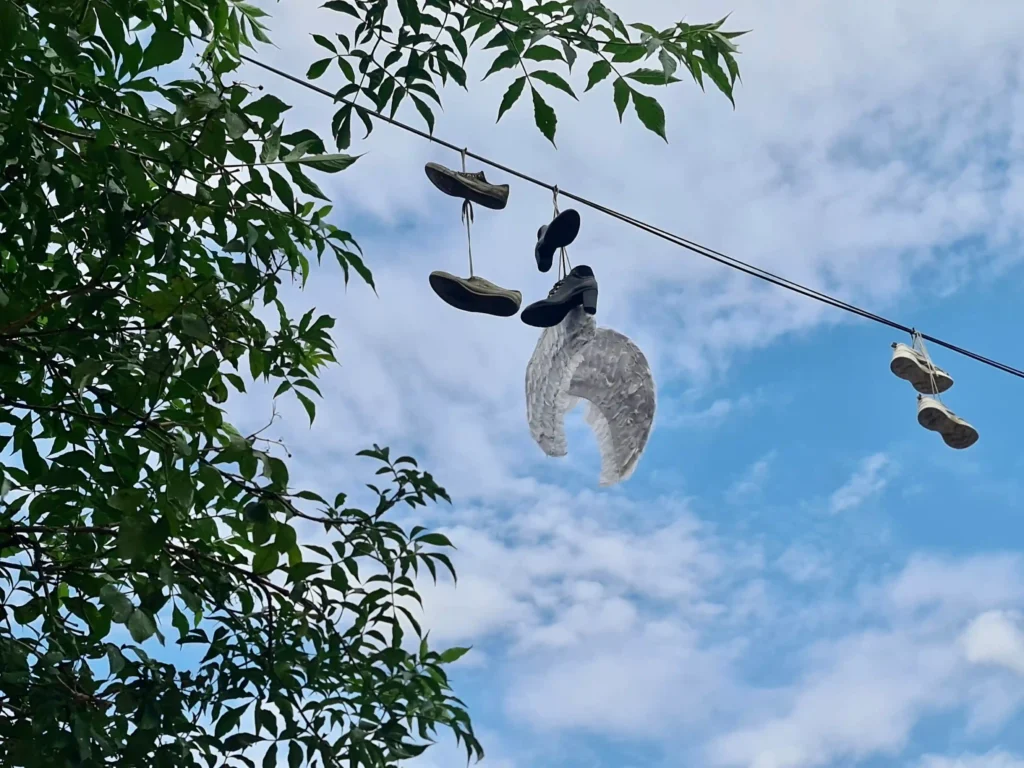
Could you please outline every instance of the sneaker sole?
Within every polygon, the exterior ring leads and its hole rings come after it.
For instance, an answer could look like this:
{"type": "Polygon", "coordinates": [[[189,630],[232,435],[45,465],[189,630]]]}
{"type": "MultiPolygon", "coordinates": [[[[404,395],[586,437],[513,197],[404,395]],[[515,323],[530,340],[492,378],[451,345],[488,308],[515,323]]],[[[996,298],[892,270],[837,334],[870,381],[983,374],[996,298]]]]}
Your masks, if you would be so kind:
{"type": "Polygon", "coordinates": [[[581,220],[579,213],[573,209],[569,209],[556,216],[547,229],[541,242],[536,245],[535,256],[539,270],[545,273],[549,271],[552,265],[554,254],[558,248],[565,247],[573,243],[580,232],[581,220]]]}
{"type": "Polygon", "coordinates": [[[469,287],[460,283],[452,282],[451,278],[446,279],[443,275],[431,274],[429,280],[431,287],[438,296],[449,305],[463,311],[503,317],[512,317],[519,311],[521,301],[512,296],[505,294],[493,294],[474,291],[469,287]],[[480,299],[488,300],[489,304],[481,307],[480,299]]]}
{"type": "MultiPolygon", "coordinates": [[[[933,390],[931,377],[927,369],[922,366],[915,356],[898,349],[894,353],[890,365],[890,369],[894,375],[912,384],[915,390],[925,395],[936,394],[933,390]]],[[[939,395],[951,389],[953,383],[952,378],[943,372],[935,372],[935,386],[939,395]]]]}
{"type": "Polygon", "coordinates": [[[507,194],[503,199],[485,195],[449,173],[448,170],[436,164],[428,163],[425,167],[426,174],[432,183],[441,191],[450,196],[462,199],[467,199],[474,203],[493,210],[503,210],[507,204],[507,194]]]}
{"type": "Polygon", "coordinates": [[[977,430],[972,426],[955,415],[951,415],[944,409],[936,405],[926,404],[918,410],[918,420],[920,425],[926,429],[940,434],[944,441],[949,447],[960,450],[968,448],[975,444],[979,438],[977,430]]]}

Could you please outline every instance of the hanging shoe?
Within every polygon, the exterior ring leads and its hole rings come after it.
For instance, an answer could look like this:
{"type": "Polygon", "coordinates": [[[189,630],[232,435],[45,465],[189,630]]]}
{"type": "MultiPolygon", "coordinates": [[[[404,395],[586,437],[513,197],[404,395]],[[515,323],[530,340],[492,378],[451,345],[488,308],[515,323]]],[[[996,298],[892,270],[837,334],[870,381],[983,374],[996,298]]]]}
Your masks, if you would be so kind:
{"type": "Polygon", "coordinates": [[[550,270],[556,250],[570,245],[576,238],[580,229],[581,221],[579,213],[572,209],[568,209],[556,215],[550,224],[541,226],[538,231],[538,241],[535,248],[535,256],[538,268],[542,272],[546,273],[550,270]]]}
{"type": "Polygon", "coordinates": [[[545,328],[557,326],[574,307],[582,305],[586,313],[593,315],[597,312],[598,285],[592,269],[585,265],[579,265],[571,270],[565,277],[555,283],[547,298],[533,303],[524,309],[521,318],[525,324],[535,327],[545,328]]]}
{"type": "Polygon", "coordinates": [[[504,209],[507,203],[509,194],[509,185],[491,185],[486,179],[483,172],[473,173],[455,171],[432,162],[426,164],[425,171],[428,178],[438,189],[448,195],[470,201],[491,209],[498,210],[504,209]]]}
{"type": "Polygon", "coordinates": [[[926,395],[944,393],[952,387],[953,379],[949,374],[936,366],[921,352],[903,343],[894,343],[890,369],[896,376],[909,382],[918,392],[926,395]],[[934,377],[934,392],[932,378],[934,377]]]}
{"type": "Polygon", "coordinates": [[[467,312],[480,313],[509,318],[517,313],[521,305],[522,296],[520,292],[503,288],[477,276],[461,278],[442,271],[431,272],[429,279],[432,289],[443,301],[456,308],[467,312]]]}
{"type": "Polygon", "coordinates": [[[939,433],[948,446],[955,449],[965,449],[975,444],[979,438],[978,432],[974,427],[952,412],[936,398],[918,394],[918,422],[925,428],[939,433]]]}

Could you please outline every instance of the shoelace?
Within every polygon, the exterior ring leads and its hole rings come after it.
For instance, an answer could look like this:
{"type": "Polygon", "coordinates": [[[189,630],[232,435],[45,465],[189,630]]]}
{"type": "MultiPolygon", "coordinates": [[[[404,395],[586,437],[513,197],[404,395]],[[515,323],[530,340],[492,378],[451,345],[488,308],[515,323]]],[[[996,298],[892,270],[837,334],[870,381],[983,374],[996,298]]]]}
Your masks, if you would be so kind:
{"type": "Polygon", "coordinates": [[[557,281],[556,282],[551,290],[550,290],[548,295],[549,297],[555,294],[560,287],[562,286],[566,278],[564,278],[557,281]]]}

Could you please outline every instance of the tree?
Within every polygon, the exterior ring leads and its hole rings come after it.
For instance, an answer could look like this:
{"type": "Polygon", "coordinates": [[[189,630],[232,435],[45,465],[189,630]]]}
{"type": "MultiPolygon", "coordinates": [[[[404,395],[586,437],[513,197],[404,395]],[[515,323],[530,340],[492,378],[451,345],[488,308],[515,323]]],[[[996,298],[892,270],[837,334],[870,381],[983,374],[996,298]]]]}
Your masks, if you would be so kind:
{"type": "MultiPolygon", "coordinates": [[[[415,460],[376,447],[361,454],[379,464],[375,506],[367,512],[292,486],[283,453],[259,432],[242,436],[223,416],[229,393],[260,377],[277,385],[275,397],[296,397],[314,419],[317,372],[334,361],[330,316],[308,313],[295,321],[277,295],[285,280],[303,284],[325,253],[373,287],[354,237],[331,223],[331,205],[309,173],[340,173],[354,161],[307,129],[284,130],[285,103],[272,94],[255,94],[236,79],[243,50],[268,41],[261,8],[233,0],[0,0],[0,765],[17,766],[390,765],[425,750],[437,730],[454,732],[471,757],[483,754],[464,706],[450,688],[444,668],[467,649],[431,650],[415,614],[417,574],[454,573],[445,536],[393,523],[392,510],[449,498],[415,460]],[[203,52],[191,71],[167,75],[167,65],[185,64],[187,44],[203,52]],[[299,542],[300,525],[323,528],[316,544],[299,542]],[[179,654],[154,653],[155,643],[180,645],[179,654]]],[[[665,112],[641,87],[673,84],[682,70],[731,96],[737,75],[732,38],[717,25],[628,26],[598,0],[524,3],[519,0],[401,0],[389,15],[388,0],[329,0],[345,26],[335,37],[313,36],[331,55],[312,64],[308,76],[317,79],[334,63],[344,75],[332,140],[338,150],[349,148],[355,120],[371,130],[374,110],[396,115],[406,100],[432,130],[438,91],[449,79],[465,87],[467,52],[477,43],[497,54],[487,74],[518,69],[500,104],[499,119],[529,87],[538,128],[554,142],[557,120],[540,87],[575,93],[563,74],[588,57],[588,89],[609,78],[620,118],[631,101],[643,125],[665,137],[665,112]]]]}

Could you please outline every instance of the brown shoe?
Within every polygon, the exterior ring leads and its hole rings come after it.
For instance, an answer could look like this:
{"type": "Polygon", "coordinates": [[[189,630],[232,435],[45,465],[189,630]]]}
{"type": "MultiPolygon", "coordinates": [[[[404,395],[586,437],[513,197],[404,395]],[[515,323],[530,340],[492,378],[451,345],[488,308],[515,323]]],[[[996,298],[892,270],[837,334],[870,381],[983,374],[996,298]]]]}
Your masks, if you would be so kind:
{"type": "Polygon", "coordinates": [[[480,313],[503,317],[514,316],[519,310],[522,298],[520,292],[503,288],[477,276],[466,278],[458,277],[442,271],[431,272],[429,281],[434,292],[444,301],[455,308],[468,312],[480,313]]]}
{"type": "Polygon", "coordinates": [[[471,173],[454,171],[435,163],[427,163],[425,167],[426,175],[439,190],[450,196],[467,200],[485,207],[496,210],[504,209],[507,203],[509,194],[509,185],[491,185],[486,179],[483,172],[471,173]]]}

